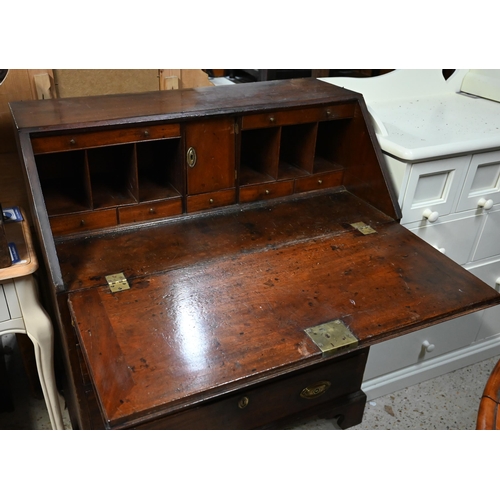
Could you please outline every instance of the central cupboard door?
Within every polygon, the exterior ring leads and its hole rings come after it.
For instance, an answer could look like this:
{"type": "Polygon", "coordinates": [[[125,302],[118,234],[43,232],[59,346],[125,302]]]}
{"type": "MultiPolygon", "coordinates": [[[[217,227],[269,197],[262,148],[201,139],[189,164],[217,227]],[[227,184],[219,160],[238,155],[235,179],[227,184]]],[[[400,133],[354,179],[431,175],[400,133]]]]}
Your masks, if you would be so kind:
{"type": "Polygon", "coordinates": [[[187,124],[185,129],[186,143],[187,179],[187,191],[189,195],[213,192],[234,187],[235,183],[235,135],[234,118],[222,118],[220,119],[209,119],[187,124]]]}

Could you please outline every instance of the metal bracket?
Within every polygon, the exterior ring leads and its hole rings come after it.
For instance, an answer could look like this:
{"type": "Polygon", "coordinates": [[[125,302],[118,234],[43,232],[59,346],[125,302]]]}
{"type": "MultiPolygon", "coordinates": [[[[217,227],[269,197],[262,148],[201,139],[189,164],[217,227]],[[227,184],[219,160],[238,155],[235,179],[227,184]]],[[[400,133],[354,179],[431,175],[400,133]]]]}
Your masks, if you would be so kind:
{"type": "Polygon", "coordinates": [[[320,349],[324,355],[330,355],[345,350],[349,350],[358,346],[358,340],[341,320],[336,320],[303,330],[320,349]]]}
{"type": "Polygon", "coordinates": [[[357,222],[350,225],[365,235],[370,234],[376,233],[377,231],[372,228],[368,225],[363,222],[357,222]]]}
{"type": "Polygon", "coordinates": [[[130,289],[130,286],[126,278],[123,273],[116,273],[118,274],[109,275],[105,277],[106,280],[112,293],[114,293],[130,289]]]}

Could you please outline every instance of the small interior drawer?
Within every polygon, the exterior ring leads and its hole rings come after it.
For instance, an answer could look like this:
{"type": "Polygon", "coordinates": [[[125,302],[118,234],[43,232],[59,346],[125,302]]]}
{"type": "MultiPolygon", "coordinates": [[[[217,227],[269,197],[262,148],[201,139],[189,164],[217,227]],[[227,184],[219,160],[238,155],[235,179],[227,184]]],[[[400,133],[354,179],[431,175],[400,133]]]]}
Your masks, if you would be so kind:
{"type": "Polygon", "coordinates": [[[194,212],[206,209],[222,207],[235,203],[236,199],[236,189],[229,189],[221,191],[190,196],[187,197],[187,212],[194,212]]]}
{"type": "Polygon", "coordinates": [[[141,141],[176,137],[180,136],[180,125],[177,123],[168,123],[160,125],[146,125],[143,127],[80,133],[71,134],[49,137],[33,137],[32,142],[33,152],[36,154],[52,152],[74,150],[107,145],[128,143],[141,141]]]}
{"type": "Polygon", "coordinates": [[[308,108],[289,111],[280,111],[251,115],[246,115],[242,117],[242,130],[247,130],[251,129],[304,123],[308,123],[333,119],[352,118],[354,116],[355,104],[341,104],[339,105],[332,105],[324,107],[308,108]]]}
{"type": "Polygon", "coordinates": [[[239,201],[243,203],[274,198],[292,194],[294,185],[293,180],[288,181],[264,183],[255,185],[240,187],[239,194],[239,201]]]}
{"type": "Polygon", "coordinates": [[[295,179],[295,192],[299,193],[321,189],[335,187],[342,185],[343,180],[344,169],[334,170],[335,171],[321,173],[295,179]]]}
{"type": "Polygon", "coordinates": [[[182,214],[182,201],[180,197],[177,198],[153,203],[144,203],[137,205],[118,208],[118,213],[119,223],[128,223],[151,220],[182,214]]]}
{"type": "Polygon", "coordinates": [[[90,212],[85,212],[74,214],[52,217],[49,219],[52,230],[55,235],[60,235],[89,230],[98,229],[115,225],[117,224],[117,214],[116,209],[110,209],[106,210],[101,210],[90,212]]]}

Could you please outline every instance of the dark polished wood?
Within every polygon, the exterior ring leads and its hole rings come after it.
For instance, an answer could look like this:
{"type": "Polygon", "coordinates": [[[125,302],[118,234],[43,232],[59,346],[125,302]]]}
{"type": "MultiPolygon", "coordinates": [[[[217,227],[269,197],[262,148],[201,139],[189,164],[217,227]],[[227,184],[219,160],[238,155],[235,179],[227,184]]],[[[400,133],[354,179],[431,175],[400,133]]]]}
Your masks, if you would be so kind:
{"type": "Polygon", "coordinates": [[[31,199],[35,227],[43,254],[67,371],[66,396],[74,428],[147,429],[275,428],[314,416],[337,418],[343,428],[360,423],[366,399],[360,387],[370,345],[499,303],[499,294],[397,223],[401,216],[363,100],[360,95],[314,80],[291,80],[213,88],[11,104],[31,199]],[[357,340],[357,345],[325,355],[304,330],[340,319],[357,340]],[[112,293],[105,277],[123,272],[131,289],[112,293]]]}
{"type": "Polygon", "coordinates": [[[500,430],[500,359],[496,364],[489,377],[485,386],[479,406],[476,425],[476,430],[500,430]]]}

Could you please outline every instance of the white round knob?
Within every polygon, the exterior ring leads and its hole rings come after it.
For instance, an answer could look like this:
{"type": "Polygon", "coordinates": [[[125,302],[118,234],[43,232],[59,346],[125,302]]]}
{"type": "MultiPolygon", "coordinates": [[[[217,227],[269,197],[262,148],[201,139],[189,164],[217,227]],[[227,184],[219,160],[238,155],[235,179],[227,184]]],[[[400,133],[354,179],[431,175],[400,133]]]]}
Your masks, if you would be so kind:
{"type": "Polygon", "coordinates": [[[422,344],[422,348],[427,352],[431,352],[435,349],[435,345],[430,343],[429,341],[425,340],[422,344]]]}
{"type": "Polygon", "coordinates": [[[435,245],[433,247],[443,254],[446,254],[446,249],[442,247],[441,248],[435,245]]]}
{"type": "Polygon", "coordinates": [[[495,283],[495,289],[500,292],[500,277],[498,278],[497,279],[495,283]]]}
{"type": "Polygon", "coordinates": [[[438,219],[439,215],[439,213],[435,211],[434,212],[429,209],[425,209],[422,215],[423,215],[424,218],[428,219],[429,222],[434,222],[438,219]]]}
{"type": "Polygon", "coordinates": [[[485,198],[481,198],[478,202],[478,207],[483,208],[486,210],[490,210],[492,208],[494,203],[492,199],[490,199],[486,200],[485,198]]]}

